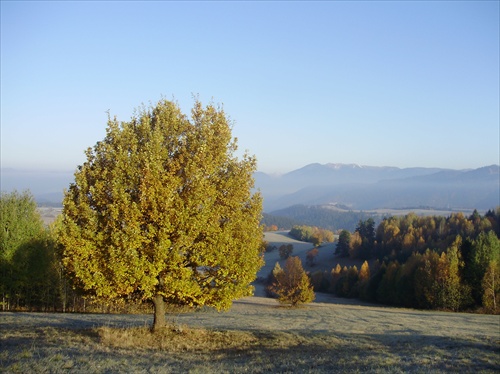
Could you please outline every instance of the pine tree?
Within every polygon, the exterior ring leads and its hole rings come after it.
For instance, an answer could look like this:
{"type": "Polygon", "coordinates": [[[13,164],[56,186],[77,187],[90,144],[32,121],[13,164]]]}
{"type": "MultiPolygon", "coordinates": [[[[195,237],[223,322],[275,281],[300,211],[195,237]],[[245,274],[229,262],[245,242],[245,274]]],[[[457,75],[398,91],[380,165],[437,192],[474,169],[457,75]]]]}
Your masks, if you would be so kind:
{"type": "Polygon", "coordinates": [[[349,246],[351,238],[351,236],[350,232],[346,230],[342,230],[339,236],[335,251],[335,254],[340,256],[343,257],[347,257],[349,254],[349,246]]]}

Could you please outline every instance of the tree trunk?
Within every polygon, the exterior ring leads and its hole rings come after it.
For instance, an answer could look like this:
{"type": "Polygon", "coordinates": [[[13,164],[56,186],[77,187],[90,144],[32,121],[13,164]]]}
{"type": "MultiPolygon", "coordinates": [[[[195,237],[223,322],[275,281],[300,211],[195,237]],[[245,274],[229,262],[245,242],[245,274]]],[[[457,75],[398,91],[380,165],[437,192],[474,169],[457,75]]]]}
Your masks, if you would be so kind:
{"type": "Polygon", "coordinates": [[[164,300],[162,295],[158,294],[154,296],[153,300],[154,308],[154,312],[153,331],[157,331],[162,328],[165,327],[166,323],[165,316],[165,305],[164,300]]]}

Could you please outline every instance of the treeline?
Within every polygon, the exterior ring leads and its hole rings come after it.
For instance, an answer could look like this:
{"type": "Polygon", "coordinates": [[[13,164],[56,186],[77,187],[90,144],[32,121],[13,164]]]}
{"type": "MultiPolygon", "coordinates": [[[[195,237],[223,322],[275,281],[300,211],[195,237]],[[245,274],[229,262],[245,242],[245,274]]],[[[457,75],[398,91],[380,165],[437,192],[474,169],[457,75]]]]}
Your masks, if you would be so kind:
{"type": "MultiPolygon", "coordinates": [[[[84,298],[82,290],[66,276],[66,272],[61,261],[61,253],[55,239],[55,226],[57,222],[46,228],[37,210],[37,205],[32,195],[28,192],[19,193],[15,191],[11,193],[2,193],[0,199],[0,310],[55,311],[69,311],[73,312],[94,311],[106,312],[122,310],[123,306],[119,305],[107,305],[84,298]]],[[[143,308],[139,304],[132,307],[143,308]]],[[[132,304],[126,307],[131,309],[132,304]]]]}
{"type": "Polygon", "coordinates": [[[264,231],[288,230],[289,230],[294,226],[302,223],[289,217],[270,215],[272,214],[263,213],[263,216],[260,223],[264,226],[264,231]]]}
{"type": "Polygon", "coordinates": [[[298,240],[312,243],[314,246],[318,246],[325,242],[334,242],[334,236],[333,232],[328,230],[316,227],[310,226],[301,225],[297,225],[293,226],[289,233],[293,237],[298,240]]]}
{"type": "Polygon", "coordinates": [[[295,225],[305,225],[321,227],[335,232],[340,229],[345,229],[350,231],[354,231],[358,222],[369,218],[378,219],[377,217],[364,212],[358,212],[350,211],[344,212],[318,206],[295,205],[290,207],[276,211],[264,215],[262,222],[265,226],[275,225],[281,229],[290,229],[295,225]]]}
{"type": "Polygon", "coordinates": [[[65,277],[62,266],[58,259],[57,247],[52,237],[51,229],[45,227],[36,207],[36,203],[32,195],[27,192],[22,193],[15,192],[7,194],[3,192],[0,199],[1,228],[0,233],[0,286],[2,310],[21,309],[46,311],[51,310],[65,310],[69,299],[73,299],[74,294],[65,277]]]}
{"type": "Polygon", "coordinates": [[[475,212],[469,218],[458,212],[447,217],[419,217],[414,214],[409,214],[403,217],[393,217],[383,220],[376,229],[372,220],[360,221],[354,233],[343,231],[340,235],[335,252],[340,256],[349,256],[354,259],[366,260],[361,267],[342,268],[338,265],[329,272],[317,272],[310,275],[313,283],[317,291],[332,292],[344,297],[357,297],[369,301],[391,305],[424,309],[469,310],[480,309],[494,313],[499,313],[500,283],[500,242],[499,238],[500,208],[495,211],[490,210],[483,216],[475,212]]]}

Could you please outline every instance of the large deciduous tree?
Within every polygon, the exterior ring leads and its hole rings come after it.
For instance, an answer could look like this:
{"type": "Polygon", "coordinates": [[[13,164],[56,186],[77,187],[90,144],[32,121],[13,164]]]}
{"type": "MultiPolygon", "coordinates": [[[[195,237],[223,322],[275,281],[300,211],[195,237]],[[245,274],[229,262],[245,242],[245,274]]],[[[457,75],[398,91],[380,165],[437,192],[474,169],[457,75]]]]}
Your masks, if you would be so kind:
{"type": "Polygon", "coordinates": [[[128,122],[119,122],[109,117],[105,139],[86,151],[87,161],[76,170],[74,182],[65,193],[62,228],[59,233],[59,240],[63,247],[63,261],[68,270],[85,290],[94,296],[105,300],[133,298],[152,301],[155,307],[154,330],[165,324],[164,302],[195,306],[207,305],[222,310],[229,308],[233,300],[251,294],[253,290],[251,284],[263,262],[261,255],[262,230],[260,224],[262,200],[260,194],[252,192],[256,159],[245,153],[241,159],[235,156],[238,141],[231,135],[231,123],[223,110],[213,105],[204,106],[196,100],[190,117],[183,114],[177,104],[171,101],[161,100],[155,106],[140,109],[128,122]]]}

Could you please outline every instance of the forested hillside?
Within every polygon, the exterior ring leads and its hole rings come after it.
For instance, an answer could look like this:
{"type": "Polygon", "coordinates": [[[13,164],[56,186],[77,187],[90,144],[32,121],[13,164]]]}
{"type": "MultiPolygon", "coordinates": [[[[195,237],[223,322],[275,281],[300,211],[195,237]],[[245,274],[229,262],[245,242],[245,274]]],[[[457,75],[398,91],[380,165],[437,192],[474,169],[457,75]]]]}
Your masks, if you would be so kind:
{"type": "Polygon", "coordinates": [[[281,229],[291,229],[294,225],[301,224],[320,227],[334,231],[345,229],[350,231],[354,231],[359,220],[364,220],[371,217],[380,222],[381,216],[364,212],[346,211],[342,211],[334,210],[320,206],[308,206],[299,204],[279,210],[264,215],[262,222],[267,226],[275,225],[281,229]]]}
{"type": "Polygon", "coordinates": [[[376,227],[372,219],[360,221],[354,232],[342,231],[336,247],[336,256],[362,260],[366,260],[360,270],[355,267],[347,268],[338,266],[330,271],[310,274],[317,290],[332,292],[344,297],[357,297],[374,302],[393,305],[426,309],[469,310],[480,308],[485,311],[498,313],[500,297],[500,208],[482,215],[476,212],[467,217],[460,213],[453,214],[448,217],[431,216],[425,217],[409,214],[403,217],[387,217],[376,227]]]}

